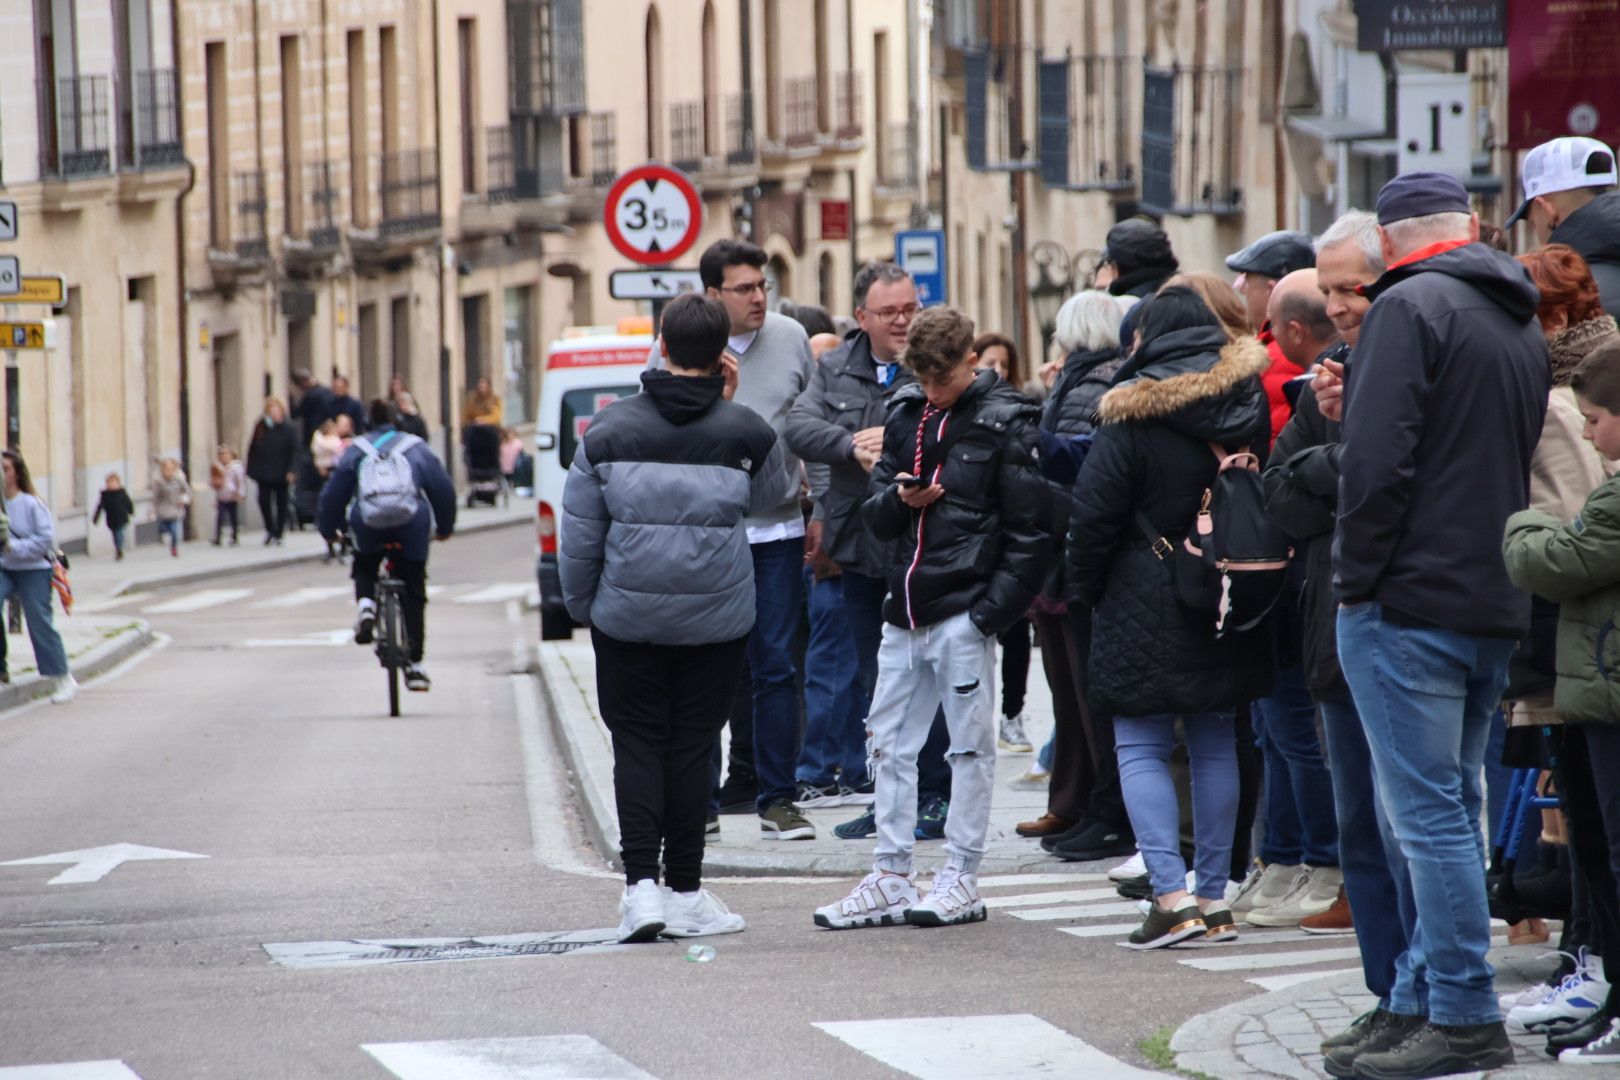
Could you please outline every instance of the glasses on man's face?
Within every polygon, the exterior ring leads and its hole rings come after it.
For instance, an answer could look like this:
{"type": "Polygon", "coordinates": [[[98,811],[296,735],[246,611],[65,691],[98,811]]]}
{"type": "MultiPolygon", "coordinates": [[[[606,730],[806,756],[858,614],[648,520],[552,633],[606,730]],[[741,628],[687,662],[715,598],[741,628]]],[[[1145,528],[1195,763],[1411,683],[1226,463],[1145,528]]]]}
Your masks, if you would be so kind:
{"type": "Polygon", "coordinates": [[[756,293],[763,295],[767,292],[767,283],[762,281],[739,285],[719,287],[718,291],[743,299],[749,298],[756,293]]]}
{"type": "Polygon", "coordinates": [[[910,304],[896,307],[877,309],[865,308],[868,314],[886,323],[894,324],[908,322],[916,316],[920,310],[920,306],[916,304],[910,304]]]}

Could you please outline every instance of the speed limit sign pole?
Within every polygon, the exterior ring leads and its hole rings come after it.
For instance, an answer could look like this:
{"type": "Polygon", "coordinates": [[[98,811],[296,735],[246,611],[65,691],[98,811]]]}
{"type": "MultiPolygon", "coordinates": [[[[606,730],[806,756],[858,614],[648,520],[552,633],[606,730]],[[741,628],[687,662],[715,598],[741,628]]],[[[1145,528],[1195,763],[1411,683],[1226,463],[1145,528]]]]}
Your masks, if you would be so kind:
{"type": "MultiPolygon", "coordinates": [[[[649,163],[634,167],[620,175],[609,190],[604,205],[604,226],[609,239],[618,252],[641,267],[668,267],[693,247],[701,230],[703,207],[697,188],[685,174],[663,163],[649,163]]],[[[653,300],[653,330],[657,334],[664,300],[653,300]]]]}

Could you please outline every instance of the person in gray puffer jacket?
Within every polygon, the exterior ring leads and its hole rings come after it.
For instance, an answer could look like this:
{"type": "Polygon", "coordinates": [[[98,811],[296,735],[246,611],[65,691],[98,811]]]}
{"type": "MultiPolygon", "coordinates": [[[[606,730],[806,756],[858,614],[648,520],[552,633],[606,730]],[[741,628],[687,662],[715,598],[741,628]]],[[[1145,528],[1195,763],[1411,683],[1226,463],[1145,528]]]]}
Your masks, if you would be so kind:
{"type": "Polygon", "coordinates": [[[627,886],[621,904],[621,942],[740,931],[744,922],[700,886],[706,821],[712,779],[710,757],[737,690],[748,635],[755,622],[754,566],[744,519],[779,507],[799,485],[773,429],[755,411],[729,400],[736,390],[735,374],[721,374],[731,321],[720,301],[690,294],[674,300],[664,312],[660,345],[669,370],[642,373],[643,393],[622,399],[597,413],[578,445],[565,487],[559,569],[565,601],[572,618],[591,627],[601,713],[613,741],[615,789],[627,886]]]}

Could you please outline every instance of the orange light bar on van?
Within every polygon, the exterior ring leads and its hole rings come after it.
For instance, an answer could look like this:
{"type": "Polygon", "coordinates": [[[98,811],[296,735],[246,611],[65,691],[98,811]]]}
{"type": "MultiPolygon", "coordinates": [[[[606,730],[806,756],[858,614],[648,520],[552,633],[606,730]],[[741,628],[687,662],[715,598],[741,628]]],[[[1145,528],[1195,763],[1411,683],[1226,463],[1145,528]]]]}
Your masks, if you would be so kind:
{"type": "Polygon", "coordinates": [[[651,316],[627,316],[619,319],[617,323],[617,333],[624,336],[635,335],[650,335],[653,331],[653,321],[651,316]]]}

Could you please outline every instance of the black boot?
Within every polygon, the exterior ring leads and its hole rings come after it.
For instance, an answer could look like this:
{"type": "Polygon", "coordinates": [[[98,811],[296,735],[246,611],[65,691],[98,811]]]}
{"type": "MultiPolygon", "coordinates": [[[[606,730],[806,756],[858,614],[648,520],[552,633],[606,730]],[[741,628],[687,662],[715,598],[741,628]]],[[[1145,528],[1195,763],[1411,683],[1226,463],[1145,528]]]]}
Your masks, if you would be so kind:
{"type": "Polygon", "coordinates": [[[1321,1047],[1324,1057],[1323,1068],[1333,1077],[1346,1080],[1354,1075],[1354,1061],[1363,1054],[1377,1052],[1392,1046],[1426,1023],[1426,1018],[1395,1013],[1379,1008],[1364,1014],[1343,1032],[1323,1040],[1321,1047]]]}
{"type": "Polygon", "coordinates": [[[1499,1068],[1512,1064],[1515,1053],[1501,1021],[1486,1024],[1455,1026],[1428,1023],[1411,1031],[1403,1039],[1384,1049],[1361,1053],[1354,1060],[1354,1076],[1360,1080],[1411,1080],[1499,1068]]]}

